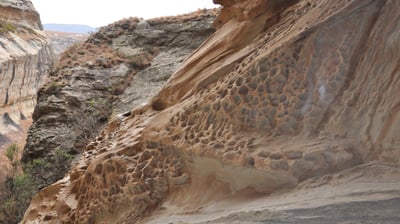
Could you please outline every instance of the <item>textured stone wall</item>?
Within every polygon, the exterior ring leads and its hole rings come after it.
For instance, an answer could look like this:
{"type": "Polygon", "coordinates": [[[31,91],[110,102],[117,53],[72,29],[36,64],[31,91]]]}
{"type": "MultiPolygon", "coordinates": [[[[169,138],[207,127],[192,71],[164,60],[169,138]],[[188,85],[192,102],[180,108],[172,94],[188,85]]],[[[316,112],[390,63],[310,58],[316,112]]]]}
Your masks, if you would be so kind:
{"type": "Polygon", "coordinates": [[[49,80],[43,88],[38,92],[38,101],[33,114],[33,124],[29,130],[22,158],[22,162],[29,163],[36,159],[46,160],[51,168],[40,174],[33,173],[41,187],[51,184],[62,178],[68,170],[71,161],[65,161],[64,166],[60,167],[56,160],[56,149],[78,157],[83,152],[86,145],[93,140],[108,121],[111,116],[126,114],[133,108],[149,101],[159,90],[168,79],[179,64],[209,36],[213,33],[212,23],[216,12],[212,10],[205,10],[182,16],[147,20],[140,20],[136,18],[125,19],[101,28],[84,42],[76,45],[61,55],[54,72],[50,75],[49,80]]]}
{"type": "Polygon", "coordinates": [[[176,71],[159,93],[146,105],[111,121],[98,137],[86,147],[86,151],[80,160],[63,179],[40,192],[33,200],[25,216],[24,223],[51,223],[56,221],[79,223],[134,223],[158,209],[169,196],[185,198],[175,205],[184,207],[198,201],[184,201],[190,193],[199,195],[199,200],[217,186],[221,186],[217,192],[231,194],[247,190],[259,194],[290,188],[309,178],[319,177],[353,167],[368,161],[399,165],[400,161],[399,122],[400,89],[399,58],[400,2],[395,0],[281,1],[234,1],[215,1],[223,4],[218,30],[195,51],[176,71]]]}

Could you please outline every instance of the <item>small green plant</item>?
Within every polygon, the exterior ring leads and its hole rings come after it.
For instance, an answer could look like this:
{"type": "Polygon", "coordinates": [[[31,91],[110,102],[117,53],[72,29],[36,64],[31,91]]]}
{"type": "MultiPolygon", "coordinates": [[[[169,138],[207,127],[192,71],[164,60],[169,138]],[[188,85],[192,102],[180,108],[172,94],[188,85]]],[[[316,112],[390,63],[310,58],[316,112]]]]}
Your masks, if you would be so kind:
{"type": "Polygon", "coordinates": [[[20,165],[18,158],[18,154],[19,148],[17,144],[15,143],[13,143],[7,147],[5,151],[5,154],[7,158],[8,158],[12,165],[13,171],[12,175],[16,175],[18,171],[18,168],[20,165]]]}
{"type": "Polygon", "coordinates": [[[12,23],[7,23],[5,27],[6,29],[7,30],[11,32],[15,32],[16,30],[16,29],[15,25],[11,24],[12,23]]]}
{"type": "Polygon", "coordinates": [[[73,157],[73,156],[64,150],[63,150],[58,147],[55,150],[55,156],[56,162],[60,162],[67,161],[71,160],[73,157]]]}
{"type": "Polygon", "coordinates": [[[88,105],[92,107],[94,107],[96,105],[96,101],[93,99],[92,99],[88,101],[88,105]]]}
{"type": "Polygon", "coordinates": [[[33,165],[36,166],[44,167],[48,164],[47,163],[43,158],[36,158],[38,159],[34,159],[32,162],[33,165]]]}
{"type": "Polygon", "coordinates": [[[49,172],[49,170],[51,167],[51,163],[46,160],[43,158],[37,158],[26,164],[24,166],[24,170],[26,174],[37,177],[41,177],[45,178],[47,172],[49,172]]]}
{"type": "Polygon", "coordinates": [[[71,162],[74,157],[67,151],[58,147],[54,150],[54,164],[51,165],[51,167],[59,172],[55,175],[56,179],[61,179],[70,167],[71,166],[71,162]]]}
{"type": "Polygon", "coordinates": [[[17,156],[19,149],[18,145],[15,143],[11,144],[11,145],[7,147],[6,152],[6,156],[10,161],[10,162],[14,163],[17,159],[17,156]]]}
{"type": "Polygon", "coordinates": [[[13,181],[14,188],[18,189],[25,188],[29,185],[29,175],[25,174],[21,174],[17,176],[16,176],[13,181]]]}
{"type": "Polygon", "coordinates": [[[13,24],[4,22],[0,22],[0,34],[1,34],[9,32],[15,32],[16,30],[16,26],[13,24]]]}
{"type": "MultiPolygon", "coordinates": [[[[52,167],[51,168],[51,163],[47,161],[43,158],[37,158],[28,163],[27,162],[24,166],[24,169],[25,173],[36,178],[41,178],[44,182],[47,178],[47,174],[52,167]]],[[[35,184],[37,188],[40,188],[45,186],[51,183],[40,183],[38,182],[35,184]]]]}

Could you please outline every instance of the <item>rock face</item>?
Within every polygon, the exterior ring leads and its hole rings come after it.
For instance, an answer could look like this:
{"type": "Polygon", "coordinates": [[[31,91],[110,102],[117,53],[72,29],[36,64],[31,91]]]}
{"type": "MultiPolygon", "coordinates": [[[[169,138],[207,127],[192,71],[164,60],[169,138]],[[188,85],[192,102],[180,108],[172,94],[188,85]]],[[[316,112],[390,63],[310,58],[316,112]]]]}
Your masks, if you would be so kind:
{"type": "MultiPolygon", "coordinates": [[[[13,219],[4,218],[3,214],[11,214],[4,211],[11,207],[21,207],[11,203],[8,197],[11,186],[10,181],[16,174],[15,163],[11,161],[13,157],[17,160],[20,158],[20,154],[10,157],[9,151],[5,150],[12,144],[17,144],[21,149],[24,144],[28,128],[32,122],[32,114],[36,101],[36,93],[46,80],[53,63],[53,56],[49,41],[41,29],[41,22],[38,14],[30,1],[14,0],[0,0],[0,171],[0,187],[1,191],[0,196],[0,205],[1,209],[0,214],[0,222],[3,223],[13,219]]],[[[24,205],[27,206],[26,200],[24,205]]]]}
{"type": "Polygon", "coordinates": [[[2,0],[0,4],[2,14],[1,12],[0,19],[4,22],[8,22],[13,24],[17,24],[20,26],[31,28],[35,30],[42,30],[42,26],[39,13],[36,11],[31,1],[29,0],[2,0]]]}
{"type": "Polygon", "coordinates": [[[126,112],[132,108],[147,101],[149,97],[154,96],[179,64],[213,32],[212,23],[216,15],[216,11],[200,11],[195,13],[175,18],[163,18],[146,21],[133,18],[123,20],[102,28],[87,39],[84,43],[75,45],[61,55],[55,70],[50,76],[49,82],[38,92],[38,102],[33,115],[34,122],[29,131],[27,140],[22,159],[25,163],[29,163],[36,159],[44,159],[48,164],[45,172],[31,175],[37,176],[41,187],[51,184],[64,176],[69,166],[71,161],[65,160],[63,165],[57,164],[57,153],[64,152],[74,155],[79,155],[83,150],[89,141],[93,139],[107,122],[110,115],[126,112]]]}
{"type": "Polygon", "coordinates": [[[211,190],[224,189],[231,194],[246,191],[262,194],[293,187],[303,181],[346,169],[370,161],[399,165],[400,159],[399,117],[400,99],[396,96],[400,93],[399,76],[400,2],[395,0],[284,1],[280,0],[222,1],[223,9],[215,24],[218,30],[197,49],[175,72],[168,82],[149,103],[111,121],[95,140],[88,145],[83,156],[62,180],[44,189],[33,199],[22,223],[54,223],[58,222],[83,223],[133,223],[151,214],[168,198],[185,198],[188,192],[199,195],[199,201],[184,201],[179,206],[199,203],[211,190]]]}
{"type": "MultiPolygon", "coordinates": [[[[0,109],[0,133],[6,136],[7,141],[19,141],[16,138],[9,136],[11,132],[19,133],[19,135],[24,135],[22,130],[27,128],[22,124],[26,119],[30,119],[36,100],[36,94],[40,86],[45,82],[53,62],[53,57],[48,40],[41,29],[41,22],[38,14],[30,1],[14,0],[2,0],[0,3],[0,109]]],[[[0,140],[0,148],[6,141],[0,140]]]]}

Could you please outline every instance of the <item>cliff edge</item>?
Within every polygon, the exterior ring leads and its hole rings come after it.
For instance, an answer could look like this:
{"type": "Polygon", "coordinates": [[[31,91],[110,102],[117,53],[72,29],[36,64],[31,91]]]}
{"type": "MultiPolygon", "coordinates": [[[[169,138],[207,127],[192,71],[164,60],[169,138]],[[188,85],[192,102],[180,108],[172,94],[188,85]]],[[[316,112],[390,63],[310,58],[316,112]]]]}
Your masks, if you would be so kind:
{"type": "MultiPolygon", "coordinates": [[[[20,123],[26,119],[30,119],[36,100],[36,94],[40,87],[46,80],[53,62],[53,56],[50,48],[48,39],[41,29],[41,24],[39,15],[34,8],[30,1],[14,0],[4,0],[0,2],[0,106],[1,110],[0,115],[0,133],[6,137],[10,135],[10,132],[19,132],[20,129],[26,129],[29,124],[20,126],[20,123]]],[[[6,141],[0,142],[1,147],[6,141]]],[[[7,141],[16,141],[14,138],[7,141]]]]}

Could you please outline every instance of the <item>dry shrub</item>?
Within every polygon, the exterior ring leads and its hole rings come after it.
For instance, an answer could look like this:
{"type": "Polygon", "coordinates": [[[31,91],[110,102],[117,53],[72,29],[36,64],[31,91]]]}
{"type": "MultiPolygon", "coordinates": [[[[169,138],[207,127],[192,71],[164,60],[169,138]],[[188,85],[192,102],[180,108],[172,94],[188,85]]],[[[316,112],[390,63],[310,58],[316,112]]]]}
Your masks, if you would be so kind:
{"type": "Polygon", "coordinates": [[[59,68],[75,66],[87,66],[88,61],[89,62],[93,63],[93,66],[108,68],[120,63],[123,61],[109,45],[104,43],[98,45],[88,42],[87,42],[71,47],[68,50],[61,54],[60,58],[57,64],[58,69],[59,68]]]}
{"type": "Polygon", "coordinates": [[[159,17],[148,20],[149,24],[156,23],[171,23],[184,22],[196,20],[200,20],[211,16],[215,17],[219,14],[220,10],[220,8],[216,8],[212,9],[199,9],[196,11],[189,13],[176,16],[159,17]]]}

